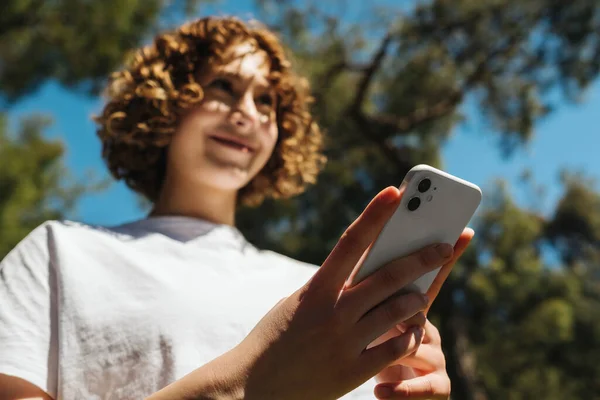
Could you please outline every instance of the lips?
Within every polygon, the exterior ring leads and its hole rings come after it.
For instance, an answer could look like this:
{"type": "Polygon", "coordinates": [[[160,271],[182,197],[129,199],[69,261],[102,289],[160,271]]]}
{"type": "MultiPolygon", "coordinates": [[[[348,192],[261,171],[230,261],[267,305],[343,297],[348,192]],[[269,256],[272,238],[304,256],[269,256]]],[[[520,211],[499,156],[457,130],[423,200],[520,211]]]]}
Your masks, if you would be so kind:
{"type": "Polygon", "coordinates": [[[210,139],[214,140],[220,144],[228,147],[234,149],[241,151],[245,153],[251,153],[255,151],[253,147],[249,144],[241,140],[233,138],[220,136],[210,136],[210,139]]]}

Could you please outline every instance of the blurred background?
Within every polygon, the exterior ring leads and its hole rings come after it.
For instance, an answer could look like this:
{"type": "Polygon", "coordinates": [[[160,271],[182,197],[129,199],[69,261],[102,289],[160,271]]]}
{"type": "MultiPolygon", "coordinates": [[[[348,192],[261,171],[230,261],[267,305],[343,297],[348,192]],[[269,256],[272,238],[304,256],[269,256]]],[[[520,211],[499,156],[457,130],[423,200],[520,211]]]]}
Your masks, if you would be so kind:
{"type": "Polygon", "coordinates": [[[600,113],[600,3],[596,0],[439,0],[303,1],[269,0],[208,1],[196,0],[4,0],[0,6],[0,259],[36,226],[48,219],[71,219],[93,224],[114,225],[144,217],[148,206],[121,183],[112,183],[102,162],[100,144],[90,117],[102,108],[100,91],[110,71],[118,69],[131,49],[150,43],[155,33],[199,16],[230,15],[262,21],[280,34],[301,71],[311,80],[315,97],[314,114],[327,133],[328,163],[317,184],[300,197],[240,211],[236,221],[251,243],[320,265],[342,232],[380,188],[399,184],[409,168],[418,163],[429,163],[478,184],[484,191],[484,202],[473,222],[477,238],[451,276],[430,314],[441,332],[453,386],[453,399],[600,399],[600,195],[596,181],[600,174],[598,120],[600,113]]]}

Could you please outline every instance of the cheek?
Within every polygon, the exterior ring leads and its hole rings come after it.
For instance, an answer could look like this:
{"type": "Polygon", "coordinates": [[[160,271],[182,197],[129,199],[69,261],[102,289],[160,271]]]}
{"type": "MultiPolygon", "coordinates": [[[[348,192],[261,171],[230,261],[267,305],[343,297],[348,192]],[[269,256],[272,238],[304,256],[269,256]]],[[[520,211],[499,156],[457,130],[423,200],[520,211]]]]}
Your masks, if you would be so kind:
{"type": "Polygon", "coordinates": [[[183,118],[182,127],[186,130],[203,131],[219,123],[219,121],[229,112],[229,107],[224,103],[220,101],[207,99],[199,104],[191,110],[183,118]]]}
{"type": "Polygon", "coordinates": [[[170,156],[173,164],[185,164],[189,162],[189,159],[196,158],[198,153],[203,145],[202,135],[207,128],[206,123],[208,122],[206,117],[202,115],[204,113],[194,110],[183,118],[180,124],[173,135],[169,146],[170,150],[170,156]]]}
{"type": "Polygon", "coordinates": [[[230,106],[224,102],[216,99],[207,99],[201,103],[199,107],[200,107],[202,111],[206,112],[215,113],[226,113],[230,110],[230,106]]]}
{"type": "Polygon", "coordinates": [[[199,105],[182,118],[182,121],[174,135],[173,140],[180,142],[184,145],[188,145],[193,147],[197,146],[201,138],[221,123],[222,117],[222,103],[216,102],[206,102],[199,105]]]}
{"type": "Polygon", "coordinates": [[[175,160],[178,158],[185,157],[200,143],[198,131],[199,129],[197,125],[195,116],[190,115],[184,119],[172,137],[170,146],[171,150],[174,154],[172,154],[175,160]]]}
{"type": "Polygon", "coordinates": [[[168,153],[168,167],[173,174],[180,175],[190,168],[186,167],[190,164],[195,157],[197,150],[194,146],[198,146],[197,142],[191,145],[194,141],[192,135],[189,134],[189,130],[179,129],[173,136],[170,143],[168,153]]]}

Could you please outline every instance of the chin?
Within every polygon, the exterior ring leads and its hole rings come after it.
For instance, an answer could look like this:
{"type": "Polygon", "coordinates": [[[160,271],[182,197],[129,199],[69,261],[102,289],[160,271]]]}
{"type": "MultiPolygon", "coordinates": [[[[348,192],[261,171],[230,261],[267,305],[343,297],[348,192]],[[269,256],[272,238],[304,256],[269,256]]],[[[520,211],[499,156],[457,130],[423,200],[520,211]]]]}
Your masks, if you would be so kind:
{"type": "Polygon", "coordinates": [[[243,169],[231,167],[226,169],[221,169],[210,175],[207,179],[203,179],[204,183],[221,190],[230,191],[237,191],[246,186],[254,176],[251,172],[243,169]]]}

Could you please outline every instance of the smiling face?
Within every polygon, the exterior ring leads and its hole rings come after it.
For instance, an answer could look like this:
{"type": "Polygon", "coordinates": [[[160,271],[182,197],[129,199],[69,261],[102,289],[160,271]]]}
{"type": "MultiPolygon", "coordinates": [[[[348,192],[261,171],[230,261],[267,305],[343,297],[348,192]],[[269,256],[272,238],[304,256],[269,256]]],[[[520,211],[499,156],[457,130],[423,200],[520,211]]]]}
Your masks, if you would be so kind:
{"type": "Polygon", "coordinates": [[[200,213],[200,209],[212,210],[219,204],[226,204],[233,210],[247,206],[258,206],[266,199],[289,198],[303,192],[307,186],[314,183],[325,162],[322,134],[310,110],[313,99],[310,93],[308,80],[295,72],[277,35],[260,25],[247,24],[235,18],[206,17],[184,24],[175,30],[158,34],[151,44],[137,50],[124,68],[111,74],[105,93],[108,99],[100,115],[93,117],[98,125],[97,134],[102,142],[102,155],[112,175],[154,204],[157,213],[200,213]],[[273,106],[268,81],[271,85],[276,101],[273,106]]]}
{"type": "Polygon", "coordinates": [[[268,161],[276,144],[278,133],[275,111],[275,95],[267,79],[270,67],[267,55],[247,42],[230,47],[226,59],[230,61],[220,65],[214,65],[199,77],[200,83],[204,91],[204,97],[200,104],[188,112],[183,118],[171,141],[168,152],[166,180],[174,180],[181,184],[194,187],[208,187],[222,191],[237,191],[249,183],[260,171],[268,161]]]}

